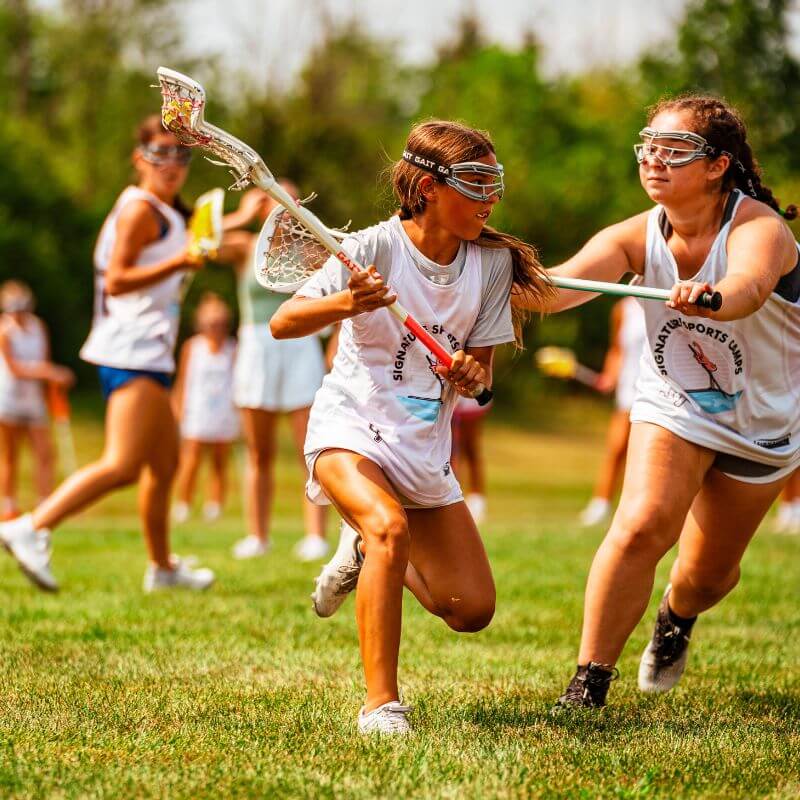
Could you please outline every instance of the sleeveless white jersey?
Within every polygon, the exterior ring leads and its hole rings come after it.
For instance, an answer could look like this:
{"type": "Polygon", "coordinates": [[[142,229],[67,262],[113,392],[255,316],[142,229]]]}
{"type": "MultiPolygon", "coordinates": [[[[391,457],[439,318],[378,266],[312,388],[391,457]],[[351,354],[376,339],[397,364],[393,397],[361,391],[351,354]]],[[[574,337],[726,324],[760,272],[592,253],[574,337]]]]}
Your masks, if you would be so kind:
{"type": "MultiPolygon", "coordinates": [[[[631,422],[653,422],[690,441],[720,452],[784,470],[800,464],[800,261],[793,272],[783,277],[762,307],[750,316],[730,322],[681,315],[661,303],[651,302],[645,305],[648,343],[643,354],[637,396],[631,411],[631,422]]],[[[641,283],[668,289],[679,279],[676,263],[661,230],[661,206],[651,210],[647,225],[646,261],[641,283]]],[[[716,285],[727,272],[726,245],[731,224],[743,196],[737,190],[705,262],[693,279],[716,285]]]]}
{"type": "Polygon", "coordinates": [[[621,351],[621,365],[616,387],[615,398],[617,410],[627,411],[631,409],[636,393],[636,383],[639,375],[642,353],[647,336],[644,312],[640,301],[632,297],[627,297],[621,301],[622,317],[619,332],[619,344],[621,351]]]}
{"type": "Polygon", "coordinates": [[[225,341],[219,352],[213,354],[205,337],[198,334],[183,345],[190,348],[184,380],[181,434],[185,438],[211,442],[224,442],[236,439],[239,432],[239,416],[233,402],[233,375],[236,347],[235,339],[230,338],[225,341]]]}
{"type": "Polygon", "coordinates": [[[102,226],[94,252],[95,280],[95,301],[92,328],[79,355],[88,362],[116,368],[171,372],[175,370],[174,351],[178,331],[180,291],[185,272],[175,272],[158,282],[141,289],[113,296],[105,292],[105,275],[115,242],[117,220],[123,208],[133,200],[144,200],[150,203],[168,223],[168,230],[165,236],[143,248],[136,262],[137,266],[151,265],[175,256],[185,247],[186,229],[184,217],[174,208],[167,205],[153,195],[135,186],[130,186],[123,191],[102,226]]]}
{"type": "MultiPolygon", "coordinates": [[[[35,422],[44,421],[47,415],[43,381],[19,378],[13,375],[5,359],[0,356],[0,418],[20,422],[35,422]]],[[[44,327],[38,318],[28,313],[22,327],[9,315],[4,315],[0,324],[8,340],[12,355],[15,361],[24,362],[41,362],[47,359],[47,338],[44,327]]]]}
{"type": "MultiPolygon", "coordinates": [[[[432,370],[436,360],[388,310],[383,308],[342,321],[337,356],[313,402],[304,450],[311,475],[306,489],[310,500],[324,505],[328,501],[312,474],[315,457],[326,448],[341,448],[360,453],[379,465],[405,501],[429,507],[451,504],[462,499],[461,489],[450,467],[451,441],[451,418],[459,394],[432,370]]],[[[392,244],[390,285],[401,296],[404,307],[451,353],[463,348],[476,321],[481,307],[481,249],[470,242],[462,274],[449,285],[436,285],[420,274],[402,237],[398,216],[379,224],[389,228],[392,244]]]]}

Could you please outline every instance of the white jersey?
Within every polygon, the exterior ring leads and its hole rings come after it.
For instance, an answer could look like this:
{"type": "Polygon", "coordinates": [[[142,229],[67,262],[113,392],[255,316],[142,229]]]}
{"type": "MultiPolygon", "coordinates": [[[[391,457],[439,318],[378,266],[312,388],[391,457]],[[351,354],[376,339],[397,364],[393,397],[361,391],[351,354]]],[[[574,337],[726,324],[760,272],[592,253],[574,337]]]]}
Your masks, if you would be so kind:
{"type": "MultiPolygon", "coordinates": [[[[731,456],[782,470],[800,465],[800,260],[794,271],[780,280],[772,294],[758,311],[742,319],[726,322],[682,315],[661,303],[648,303],[645,308],[648,344],[643,354],[637,396],[631,411],[631,422],[653,422],[687,440],[731,456]]],[[[650,214],[647,225],[646,261],[641,283],[668,289],[679,279],[676,263],[662,231],[662,208],[657,206],[650,214]]],[[[727,236],[743,195],[737,191],[732,194],[720,230],[702,267],[692,280],[716,284],[727,274],[727,236]]]]}
{"type": "Polygon", "coordinates": [[[239,433],[239,417],[233,401],[233,375],[236,347],[234,338],[227,339],[217,353],[212,352],[207,339],[200,334],[191,338],[184,346],[190,348],[184,378],[181,424],[181,433],[184,438],[210,442],[226,442],[235,440],[239,433]]]}
{"type": "MultiPolygon", "coordinates": [[[[331,372],[325,378],[312,407],[305,446],[310,475],[307,491],[311,501],[328,503],[312,474],[317,454],[329,448],[340,448],[360,453],[380,466],[406,503],[429,507],[451,504],[462,499],[460,487],[450,468],[451,438],[450,422],[458,396],[453,387],[434,372],[435,359],[388,310],[384,308],[342,321],[338,349],[331,372]]],[[[422,257],[407,237],[397,216],[368,230],[362,236],[375,232],[391,241],[389,281],[410,313],[451,353],[465,347],[482,309],[481,247],[468,243],[463,272],[449,285],[435,285],[421,274],[414,261],[422,257]]],[[[326,294],[324,287],[331,284],[331,274],[341,268],[332,260],[297,294],[314,297],[326,294]]],[[[513,339],[513,334],[502,337],[503,342],[513,339]]]]}
{"type": "Polygon", "coordinates": [[[175,256],[186,246],[186,227],[184,218],[176,209],[164,203],[152,194],[132,185],[123,191],[102,226],[94,252],[95,280],[95,304],[91,332],[80,353],[81,357],[88,362],[111,367],[168,372],[175,371],[174,351],[178,330],[180,291],[185,272],[173,272],[160,281],[140,289],[113,296],[108,295],[105,289],[105,275],[116,240],[118,217],[125,206],[134,200],[146,200],[167,223],[167,230],[161,238],[143,248],[135,266],[151,265],[175,256]]]}
{"type": "Polygon", "coordinates": [[[621,364],[616,387],[615,398],[617,410],[629,411],[634,401],[636,390],[636,383],[639,375],[642,352],[647,338],[644,312],[640,301],[633,297],[628,297],[620,301],[622,316],[618,335],[621,354],[621,364]]]}
{"type": "MultiPolygon", "coordinates": [[[[16,377],[11,371],[5,359],[0,356],[0,419],[6,420],[12,423],[36,423],[46,421],[47,415],[43,381],[16,377]]],[[[48,344],[45,328],[40,320],[32,314],[26,314],[22,326],[10,315],[3,315],[0,324],[9,344],[13,360],[20,362],[41,362],[47,360],[48,344]]]]}

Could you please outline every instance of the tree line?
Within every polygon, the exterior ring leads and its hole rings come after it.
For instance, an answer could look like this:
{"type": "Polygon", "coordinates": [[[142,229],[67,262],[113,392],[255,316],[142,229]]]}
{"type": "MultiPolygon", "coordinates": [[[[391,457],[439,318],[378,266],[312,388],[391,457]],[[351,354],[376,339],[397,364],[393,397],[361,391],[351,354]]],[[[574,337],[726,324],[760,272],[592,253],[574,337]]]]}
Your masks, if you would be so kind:
{"type": "MultiPolygon", "coordinates": [[[[179,19],[187,4],[170,0],[66,0],[45,9],[26,0],[5,0],[0,7],[0,107],[7,109],[0,124],[0,278],[21,277],[35,289],[39,310],[53,330],[55,358],[77,366],[77,351],[88,329],[91,310],[93,244],[103,218],[132,175],[130,159],[136,122],[159,109],[159,93],[153,88],[155,67],[162,62],[202,78],[210,96],[207,117],[262,151],[273,172],[293,178],[303,193],[319,195],[310,208],[329,224],[364,227],[393,212],[387,173],[414,121],[430,117],[458,119],[491,132],[507,177],[507,194],[493,216],[493,224],[537,245],[545,264],[552,265],[571,254],[598,229],[648,207],[631,150],[649,105],[665,94],[698,89],[723,95],[742,110],[767,183],[784,202],[800,201],[800,152],[795,145],[800,125],[800,65],[789,47],[789,0],[689,0],[679,26],[639,62],[553,78],[543,75],[541,53],[557,43],[528,38],[514,50],[487,40],[476,17],[466,14],[431,63],[419,67],[401,63],[396,43],[375,38],[354,20],[330,26],[291,84],[277,91],[271,83],[230,73],[219,61],[188,57],[179,19]]],[[[597,366],[607,341],[609,302],[600,301],[573,312],[530,322],[525,338],[529,350],[545,342],[574,347],[582,359],[597,366]]],[[[499,357],[500,394],[523,405],[537,387],[532,368],[512,369],[510,348],[499,357]]],[[[214,288],[236,304],[232,274],[221,264],[202,273],[193,281],[184,315],[187,330],[194,299],[206,288],[214,288]]],[[[208,187],[232,182],[225,171],[196,158],[185,193],[188,202],[208,187]]]]}

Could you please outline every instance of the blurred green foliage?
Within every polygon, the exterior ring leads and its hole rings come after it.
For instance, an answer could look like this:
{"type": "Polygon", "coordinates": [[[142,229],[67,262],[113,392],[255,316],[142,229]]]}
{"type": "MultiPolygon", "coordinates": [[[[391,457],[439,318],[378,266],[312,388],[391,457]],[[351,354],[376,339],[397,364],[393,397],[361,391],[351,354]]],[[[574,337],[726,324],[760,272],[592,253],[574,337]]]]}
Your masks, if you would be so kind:
{"type": "MultiPolygon", "coordinates": [[[[800,124],[800,66],[787,47],[789,0],[690,0],[678,29],[639,63],[546,79],[539,64],[542,49],[557,45],[530,37],[515,51],[486,41],[476,17],[465,15],[451,41],[443,43],[434,62],[420,68],[403,65],[394,42],[376,39],[353,22],[330,27],[291,86],[279,92],[251,76],[233,103],[229,86],[240,79],[217,63],[184,57],[177,16],[188,0],[64,0],[45,11],[25,0],[1,0],[0,11],[0,106],[8,110],[0,119],[0,278],[21,277],[34,287],[41,312],[54,331],[54,352],[57,359],[75,365],[79,346],[88,329],[91,310],[93,241],[104,216],[132,174],[130,159],[136,122],[159,108],[159,93],[151,89],[156,65],[163,62],[201,77],[209,93],[208,119],[230,129],[261,152],[275,173],[292,177],[303,193],[318,192],[312,209],[330,224],[368,225],[393,211],[386,170],[400,151],[411,123],[431,116],[458,119],[490,132],[506,169],[508,192],[492,221],[538,246],[548,266],[570,255],[598,229],[648,207],[639,185],[631,147],[644,120],[646,106],[664,94],[696,88],[722,94],[743,111],[768,184],[786,203],[800,199],[800,151],[794,146],[800,124]]],[[[574,347],[583,361],[598,367],[606,345],[609,302],[600,300],[578,310],[542,321],[534,319],[525,335],[528,350],[546,341],[574,347]]],[[[498,360],[499,393],[524,408],[537,387],[528,352],[512,370],[510,348],[498,360]]],[[[196,296],[210,287],[235,302],[231,271],[219,266],[197,275],[187,296],[186,323],[196,296]]],[[[197,158],[184,194],[189,201],[210,186],[229,184],[228,173],[197,158]]]]}

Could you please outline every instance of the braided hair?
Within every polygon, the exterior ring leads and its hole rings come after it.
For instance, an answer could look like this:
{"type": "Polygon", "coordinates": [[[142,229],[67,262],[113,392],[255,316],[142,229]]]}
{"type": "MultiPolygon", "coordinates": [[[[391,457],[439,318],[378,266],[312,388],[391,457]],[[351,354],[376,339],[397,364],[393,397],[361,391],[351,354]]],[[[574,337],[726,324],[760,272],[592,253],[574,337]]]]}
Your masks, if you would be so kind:
{"type": "Polygon", "coordinates": [[[761,182],[762,172],[749,144],[745,125],[739,112],[719,98],[713,96],[689,93],[673,98],[662,99],[648,110],[648,123],[663,111],[689,112],[694,118],[693,131],[703,137],[713,149],[712,157],[727,155],[730,159],[730,165],[723,176],[722,183],[723,191],[738,188],[745,194],[764,203],[788,220],[794,220],[798,215],[797,205],[789,205],[783,210],[770,189],[761,182]]]}

